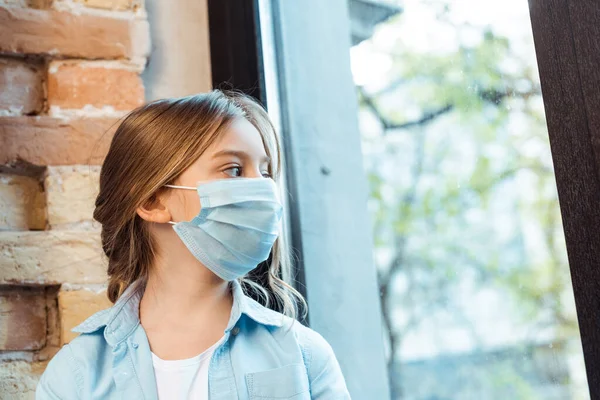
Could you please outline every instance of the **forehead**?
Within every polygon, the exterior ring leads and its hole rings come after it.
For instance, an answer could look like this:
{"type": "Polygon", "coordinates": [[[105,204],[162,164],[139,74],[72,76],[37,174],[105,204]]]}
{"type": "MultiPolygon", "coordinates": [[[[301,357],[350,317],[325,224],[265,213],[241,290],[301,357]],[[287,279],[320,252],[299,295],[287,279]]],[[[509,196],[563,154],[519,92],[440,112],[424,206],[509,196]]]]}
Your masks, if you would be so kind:
{"type": "Polygon", "coordinates": [[[266,155],[266,152],[262,137],[256,128],[247,120],[243,118],[239,118],[232,121],[223,131],[209,147],[205,152],[210,155],[223,150],[243,151],[253,156],[260,157],[266,155]]]}

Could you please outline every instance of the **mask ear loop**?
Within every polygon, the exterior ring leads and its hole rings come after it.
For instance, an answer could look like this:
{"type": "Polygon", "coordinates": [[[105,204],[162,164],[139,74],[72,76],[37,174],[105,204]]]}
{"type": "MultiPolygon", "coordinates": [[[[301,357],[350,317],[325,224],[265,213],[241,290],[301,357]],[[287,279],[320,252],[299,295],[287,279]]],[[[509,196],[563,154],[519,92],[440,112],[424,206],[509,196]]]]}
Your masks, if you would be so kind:
{"type": "Polygon", "coordinates": [[[169,185],[165,185],[163,186],[175,189],[196,190],[198,189],[195,187],[185,186],[169,185]]]}

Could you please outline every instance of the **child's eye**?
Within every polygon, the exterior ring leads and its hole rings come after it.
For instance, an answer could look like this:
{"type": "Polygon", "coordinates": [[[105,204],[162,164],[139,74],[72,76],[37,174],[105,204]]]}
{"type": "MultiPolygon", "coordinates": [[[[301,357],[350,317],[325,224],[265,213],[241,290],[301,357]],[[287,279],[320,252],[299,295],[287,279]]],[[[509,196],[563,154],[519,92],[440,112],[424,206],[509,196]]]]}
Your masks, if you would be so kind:
{"type": "Polygon", "coordinates": [[[267,171],[264,171],[261,173],[264,178],[272,178],[271,174],[267,171]]]}
{"type": "Polygon", "coordinates": [[[226,174],[232,177],[238,177],[242,176],[242,168],[240,167],[232,167],[222,171],[226,174]]]}

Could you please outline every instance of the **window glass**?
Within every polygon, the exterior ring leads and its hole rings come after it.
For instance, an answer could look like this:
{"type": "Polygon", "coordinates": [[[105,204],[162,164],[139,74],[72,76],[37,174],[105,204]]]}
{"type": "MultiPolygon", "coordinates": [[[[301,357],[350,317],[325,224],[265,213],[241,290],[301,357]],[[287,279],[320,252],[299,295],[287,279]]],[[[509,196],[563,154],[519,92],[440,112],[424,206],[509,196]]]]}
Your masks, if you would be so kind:
{"type": "Polygon", "coordinates": [[[369,209],[373,226],[375,261],[378,271],[392,399],[589,399],[584,365],[533,42],[527,0],[486,1],[476,0],[416,0],[394,1],[350,0],[352,70],[360,103],[359,116],[365,167],[370,185],[369,209]]]}

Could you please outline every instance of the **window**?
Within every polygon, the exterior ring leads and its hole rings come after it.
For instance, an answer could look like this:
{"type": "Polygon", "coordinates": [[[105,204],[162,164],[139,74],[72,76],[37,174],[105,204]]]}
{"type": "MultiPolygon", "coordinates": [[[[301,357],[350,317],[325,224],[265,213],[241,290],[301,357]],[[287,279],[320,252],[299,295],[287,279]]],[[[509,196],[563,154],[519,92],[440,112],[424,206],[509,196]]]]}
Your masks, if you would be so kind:
{"type": "Polygon", "coordinates": [[[600,278],[598,241],[600,182],[593,140],[600,135],[600,98],[597,94],[600,30],[597,0],[564,1],[512,0],[499,4],[469,0],[306,0],[302,2],[262,0],[241,3],[230,0],[209,0],[213,84],[226,82],[263,100],[274,117],[284,140],[291,243],[297,257],[296,286],[307,295],[310,311],[308,323],[330,342],[340,362],[353,399],[461,399],[465,398],[582,399],[600,397],[600,352],[597,323],[600,318],[597,302],[600,278]]]}
{"type": "Polygon", "coordinates": [[[352,70],[360,101],[359,117],[364,158],[370,186],[370,210],[375,240],[375,261],[378,271],[392,399],[464,398],[579,399],[588,397],[586,377],[536,61],[527,0],[497,3],[472,0],[403,1],[397,4],[350,0],[353,33],[352,70]]]}

